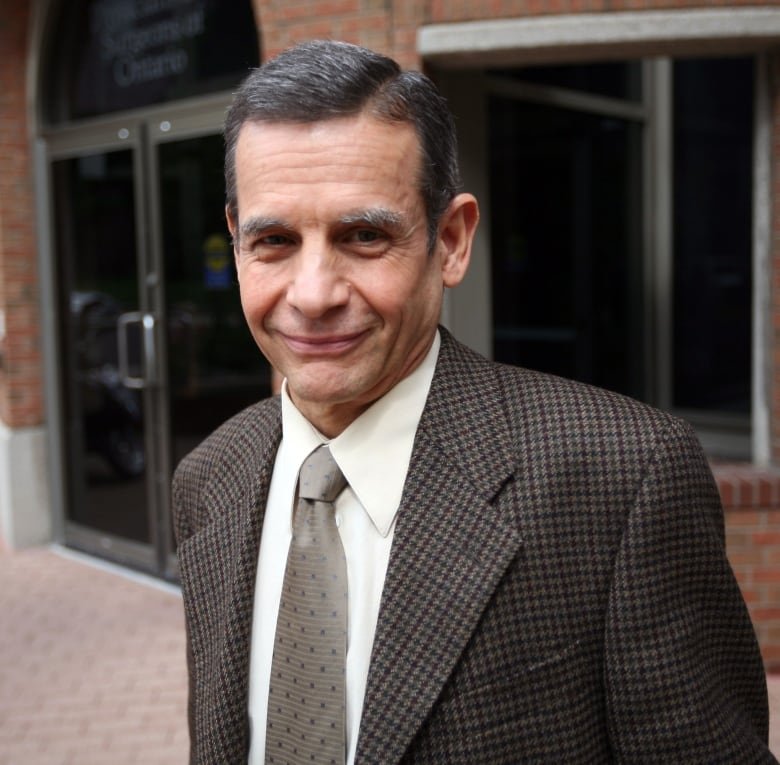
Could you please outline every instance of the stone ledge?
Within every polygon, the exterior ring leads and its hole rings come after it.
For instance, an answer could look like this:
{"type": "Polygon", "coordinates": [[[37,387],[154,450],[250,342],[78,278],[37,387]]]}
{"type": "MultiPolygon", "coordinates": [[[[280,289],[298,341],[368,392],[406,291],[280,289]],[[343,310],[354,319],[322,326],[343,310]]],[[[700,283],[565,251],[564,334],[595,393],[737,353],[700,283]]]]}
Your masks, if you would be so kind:
{"type": "Polygon", "coordinates": [[[562,14],[553,13],[530,17],[435,23],[419,27],[417,34],[417,48],[421,57],[428,62],[454,68],[480,66],[507,66],[533,62],[650,56],[717,53],[754,51],[775,46],[780,38],[780,13],[776,7],[673,8],[562,14]]]}

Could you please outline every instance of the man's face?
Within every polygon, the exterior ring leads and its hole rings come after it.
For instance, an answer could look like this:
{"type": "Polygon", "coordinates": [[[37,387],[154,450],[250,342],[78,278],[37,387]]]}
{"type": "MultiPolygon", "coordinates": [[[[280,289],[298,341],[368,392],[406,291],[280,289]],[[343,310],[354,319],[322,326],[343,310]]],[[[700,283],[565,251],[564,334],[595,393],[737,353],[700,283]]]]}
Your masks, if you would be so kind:
{"type": "Polygon", "coordinates": [[[454,286],[462,279],[468,260],[468,247],[454,247],[453,227],[464,232],[462,205],[473,209],[468,245],[476,222],[476,203],[467,195],[459,195],[444,216],[433,254],[428,255],[425,208],[419,190],[419,144],[412,125],[384,123],[366,114],[308,124],[246,123],[240,132],[236,152],[238,219],[228,221],[236,243],[236,261],[243,309],[255,341],[273,365],[287,378],[290,397],[306,417],[329,437],[338,434],[366,408],[416,368],[429,350],[439,318],[444,286],[454,286]]]}

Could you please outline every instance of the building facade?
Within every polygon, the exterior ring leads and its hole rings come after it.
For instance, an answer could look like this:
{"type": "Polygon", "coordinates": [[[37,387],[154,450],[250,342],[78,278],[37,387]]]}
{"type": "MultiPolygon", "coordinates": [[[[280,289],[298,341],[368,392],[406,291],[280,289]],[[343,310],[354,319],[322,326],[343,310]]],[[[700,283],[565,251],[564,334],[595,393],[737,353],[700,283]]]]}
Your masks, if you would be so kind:
{"type": "Polygon", "coordinates": [[[497,360],[534,367],[617,390],[683,416],[694,424],[713,463],[726,510],[728,550],[756,624],[768,667],[780,667],[780,216],[780,4],[645,0],[296,0],[234,0],[8,0],[0,8],[0,488],[0,539],[11,548],[55,540],[166,577],[177,576],[167,497],[171,471],[180,457],[231,413],[270,391],[271,372],[243,327],[223,215],[221,122],[233,88],[249,68],[299,40],[341,38],[388,53],[407,68],[422,68],[440,84],[457,117],[464,186],[480,198],[483,218],[467,283],[447,296],[444,321],[465,342],[497,360]]]}

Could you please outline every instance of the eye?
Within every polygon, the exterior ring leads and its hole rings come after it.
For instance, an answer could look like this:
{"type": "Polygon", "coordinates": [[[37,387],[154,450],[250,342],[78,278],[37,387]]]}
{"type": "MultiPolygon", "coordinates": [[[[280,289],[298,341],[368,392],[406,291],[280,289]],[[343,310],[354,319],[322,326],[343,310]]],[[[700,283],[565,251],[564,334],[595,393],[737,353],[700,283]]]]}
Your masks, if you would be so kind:
{"type": "Polygon", "coordinates": [[[256,240],[256,244],[268,246],[279,246],[288,244],[291,241],[289,237],[282,234],[269,234],[260,237],[256,240]]]}
{"type": "Polygon", "coordinates": [[[347,242],[358,244],[374,244],[378,242],[386,240],[386,235],[379,230],[367,228],[357,228],[348,232],[345,238],[347,242]]]}
{"type": "Polygon", "coordinates": [[[259,231],[252,236],[242,239],[240,249],[246,257],[262,262],[271,262],[287,256],[296,240],[293,235],[284,231],[268,232],[259,231]]]}
{"type": "Polygon", "coordinates": [[[379,232],[371,230],[360,230],[356,232],[355,236],[357,240],[364,243],[368,243],[376,241],[380,238],[379,232]]]}

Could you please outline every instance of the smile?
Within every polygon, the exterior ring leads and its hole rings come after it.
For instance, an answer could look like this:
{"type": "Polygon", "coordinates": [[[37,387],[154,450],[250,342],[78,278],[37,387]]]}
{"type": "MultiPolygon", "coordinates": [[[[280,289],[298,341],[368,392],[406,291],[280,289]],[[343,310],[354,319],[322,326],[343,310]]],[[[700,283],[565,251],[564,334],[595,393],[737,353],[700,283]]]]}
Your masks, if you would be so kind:
{"type": "Polygon", "coordinates": [[[366,330],[358,332],[345,334],[306,336],[282,334],[283,339],[291,351],[300,357],[320,357],[339,356],[350,352],[359,345],[366,334],[366,330]]]}

